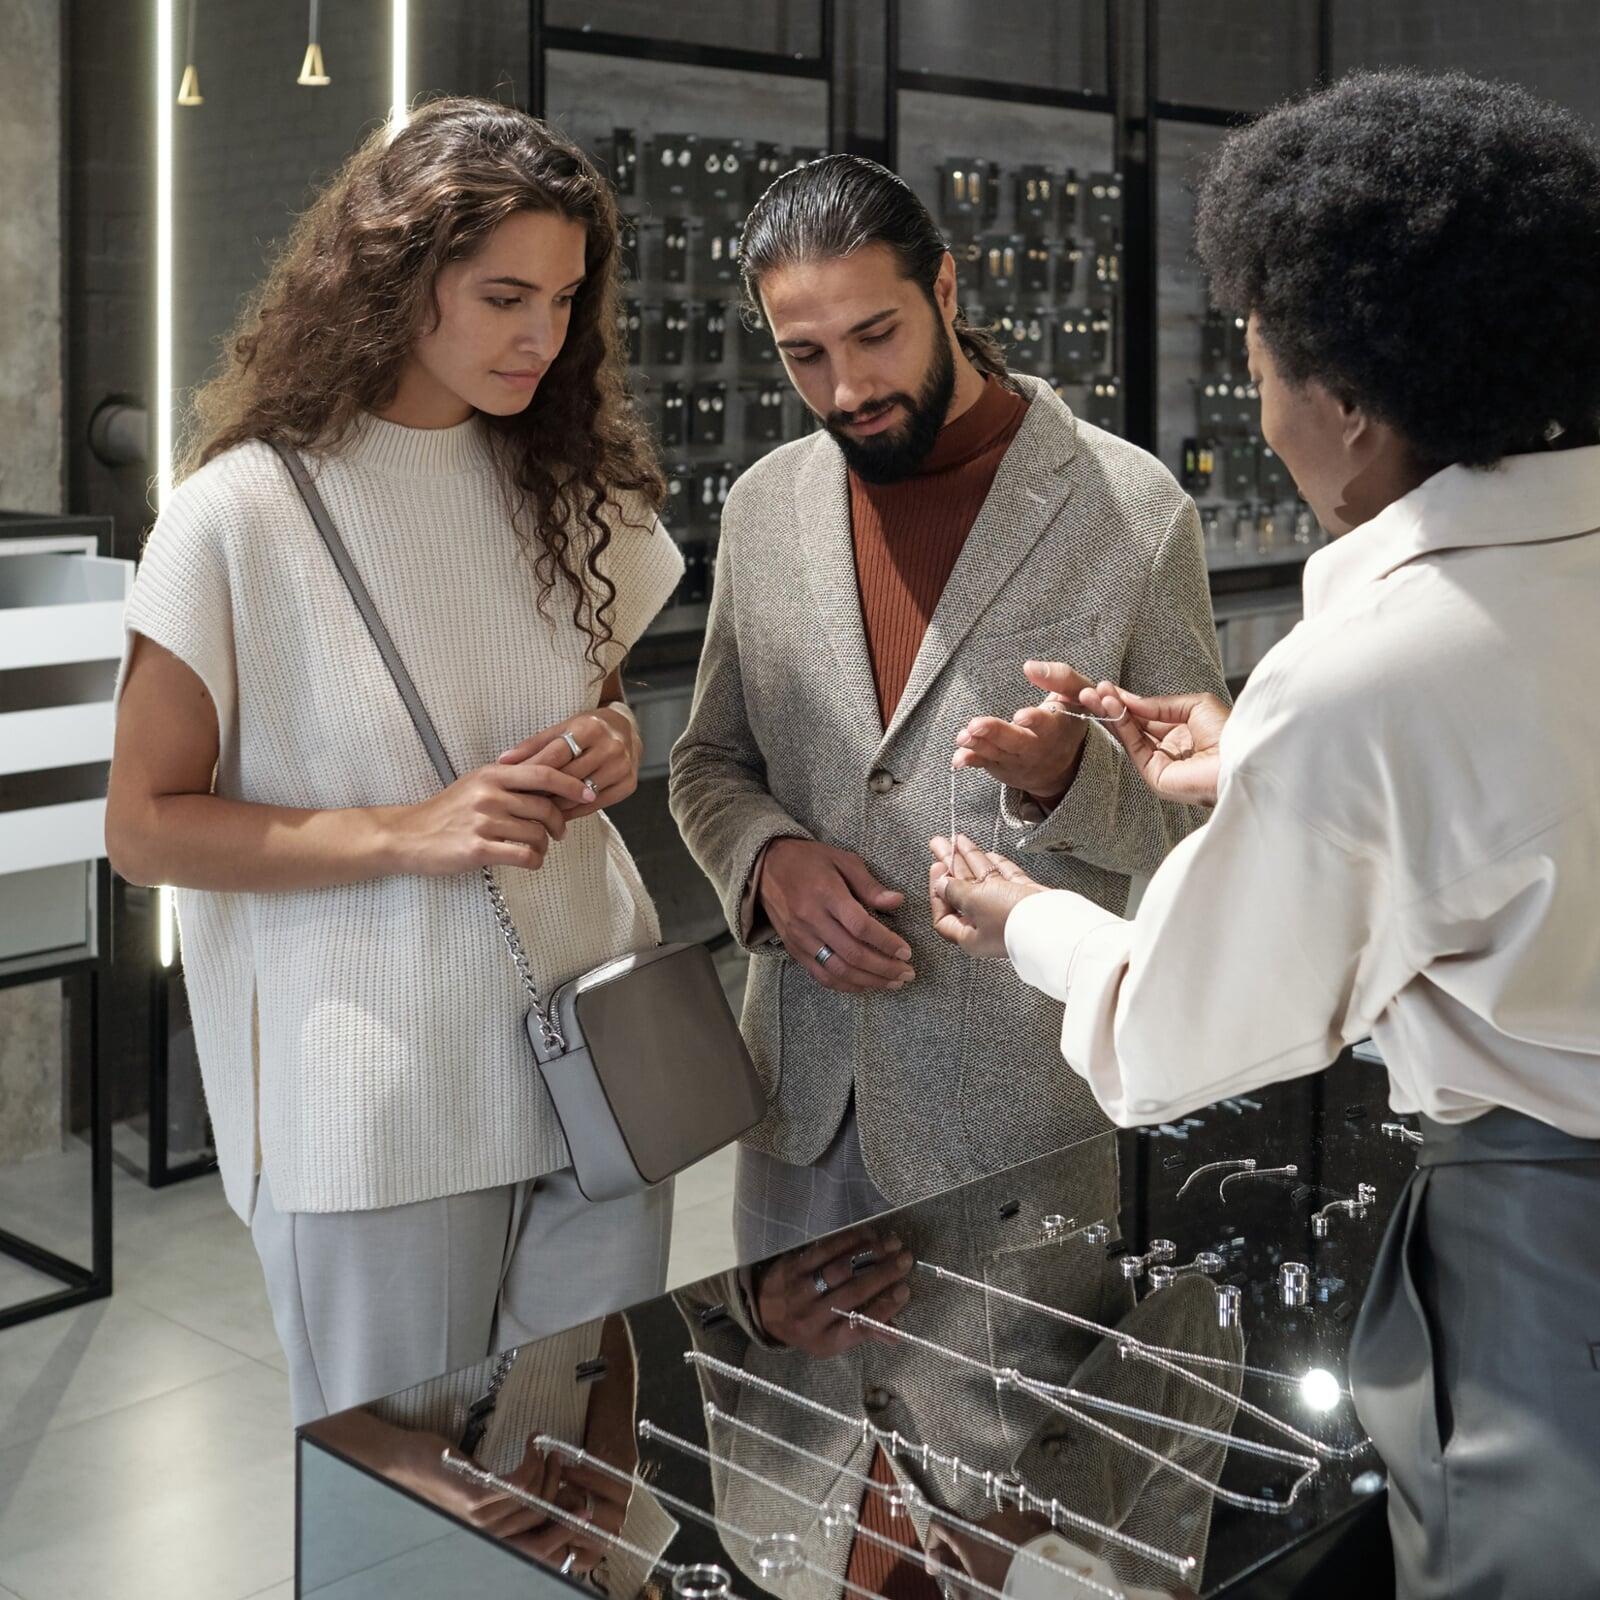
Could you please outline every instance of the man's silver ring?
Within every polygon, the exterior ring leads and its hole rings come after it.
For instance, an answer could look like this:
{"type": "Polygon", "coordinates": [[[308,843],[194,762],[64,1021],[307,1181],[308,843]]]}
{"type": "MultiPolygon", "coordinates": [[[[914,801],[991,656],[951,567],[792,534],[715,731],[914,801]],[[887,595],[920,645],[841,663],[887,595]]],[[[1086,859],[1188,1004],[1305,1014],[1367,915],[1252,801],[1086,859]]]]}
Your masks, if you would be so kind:
{"type": "Polygon", "coordinates": [[[567,1554],[559,1570],[560,1575],[569,1575],[576,1563],[577,1555],[576,1551],[569,1549],[567,1554]]]}
{"type": "Polygon", "coordinates": [[[815,959],[819,966],[825,966],[834,954],[833,950],[825,944],[816,952],[815,959]]]}
{"type": "Polygon", "coordinates": [[[568,746],[574,759],[580,757],[583,753],[582,748],[571,732],[567,731],[562,734],[562,738],[568,746]]]}
{"type": "Polygon", "coordinates": [[[814,1289],[819,1297],[825,1296],[831,1292],[830,1286],[823,1271],[819,1268],[814,1275],[812,1280],[814,1289]]]}

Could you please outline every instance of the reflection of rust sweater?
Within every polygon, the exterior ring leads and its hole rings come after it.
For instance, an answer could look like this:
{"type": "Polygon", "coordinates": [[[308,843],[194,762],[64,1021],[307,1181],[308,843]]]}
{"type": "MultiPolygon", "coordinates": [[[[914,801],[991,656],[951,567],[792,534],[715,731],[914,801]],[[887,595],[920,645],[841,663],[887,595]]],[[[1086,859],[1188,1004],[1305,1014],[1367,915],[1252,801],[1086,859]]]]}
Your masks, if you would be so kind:
{"type": "Polygon", "coordinates": [[[856,569],[865,632],[884,725],[889,723],[903,693],[930,620],[1008,448],[1028,411],[1027,401],[990,378],[976,403],[942,430],[917,474],[894,484],[874,485],[850,474],[850,501],[856,569]]]}

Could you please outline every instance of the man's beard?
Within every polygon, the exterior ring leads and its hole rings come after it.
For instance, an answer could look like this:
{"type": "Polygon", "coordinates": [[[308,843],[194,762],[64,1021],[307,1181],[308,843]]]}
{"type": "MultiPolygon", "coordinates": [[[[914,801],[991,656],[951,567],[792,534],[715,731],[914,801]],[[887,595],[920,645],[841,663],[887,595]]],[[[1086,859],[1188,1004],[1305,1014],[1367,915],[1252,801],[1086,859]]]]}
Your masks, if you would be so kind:
{"type": "Polygon", "coordinates": [[[955,387],[955,366],[949,340],[941,319],[935,318],[934,353],[917,397],[898,392],[855,413],[831,412],[824,420],[825,427],[839,445],[850,469],[867,482],[886,485],[913,476],[931,452],[947,415],[955,387]],[[904,407],[908,421],[883,433],[859,439],[845,431],[844,423],[869,420],[896,405],[904,407]]]}

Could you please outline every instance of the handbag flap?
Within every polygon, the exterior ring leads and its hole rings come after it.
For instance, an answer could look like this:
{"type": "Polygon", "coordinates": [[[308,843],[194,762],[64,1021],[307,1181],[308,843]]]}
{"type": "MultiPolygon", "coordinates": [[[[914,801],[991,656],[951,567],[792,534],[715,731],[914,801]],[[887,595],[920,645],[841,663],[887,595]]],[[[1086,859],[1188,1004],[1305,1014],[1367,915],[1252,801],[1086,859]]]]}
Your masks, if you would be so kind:
{"type": "Polygon", "coordinates": [[[572,1000],[595,1074],[638,1172],[653,1184],[748,1132],[765,1114],[765,1092],[723,991],[711,954],[699,943],[664,947],[619,960],[584,976],[572,1000]]]}

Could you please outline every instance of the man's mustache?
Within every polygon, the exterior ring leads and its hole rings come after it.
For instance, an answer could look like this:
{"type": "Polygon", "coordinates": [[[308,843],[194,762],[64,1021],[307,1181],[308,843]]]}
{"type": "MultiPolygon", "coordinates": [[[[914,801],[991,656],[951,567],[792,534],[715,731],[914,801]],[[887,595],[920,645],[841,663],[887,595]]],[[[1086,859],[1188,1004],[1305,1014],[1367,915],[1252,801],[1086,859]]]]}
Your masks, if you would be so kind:
{"type": "Polygon", "coordinates": [[[899,405],[908,410],[914,409],[909,396],[897,394],[867,407],[863,407],[851,413],[836,411],[829,413],[827,420],[829,426],[840,427],[854,425],[872,420],[899,405]]]}

